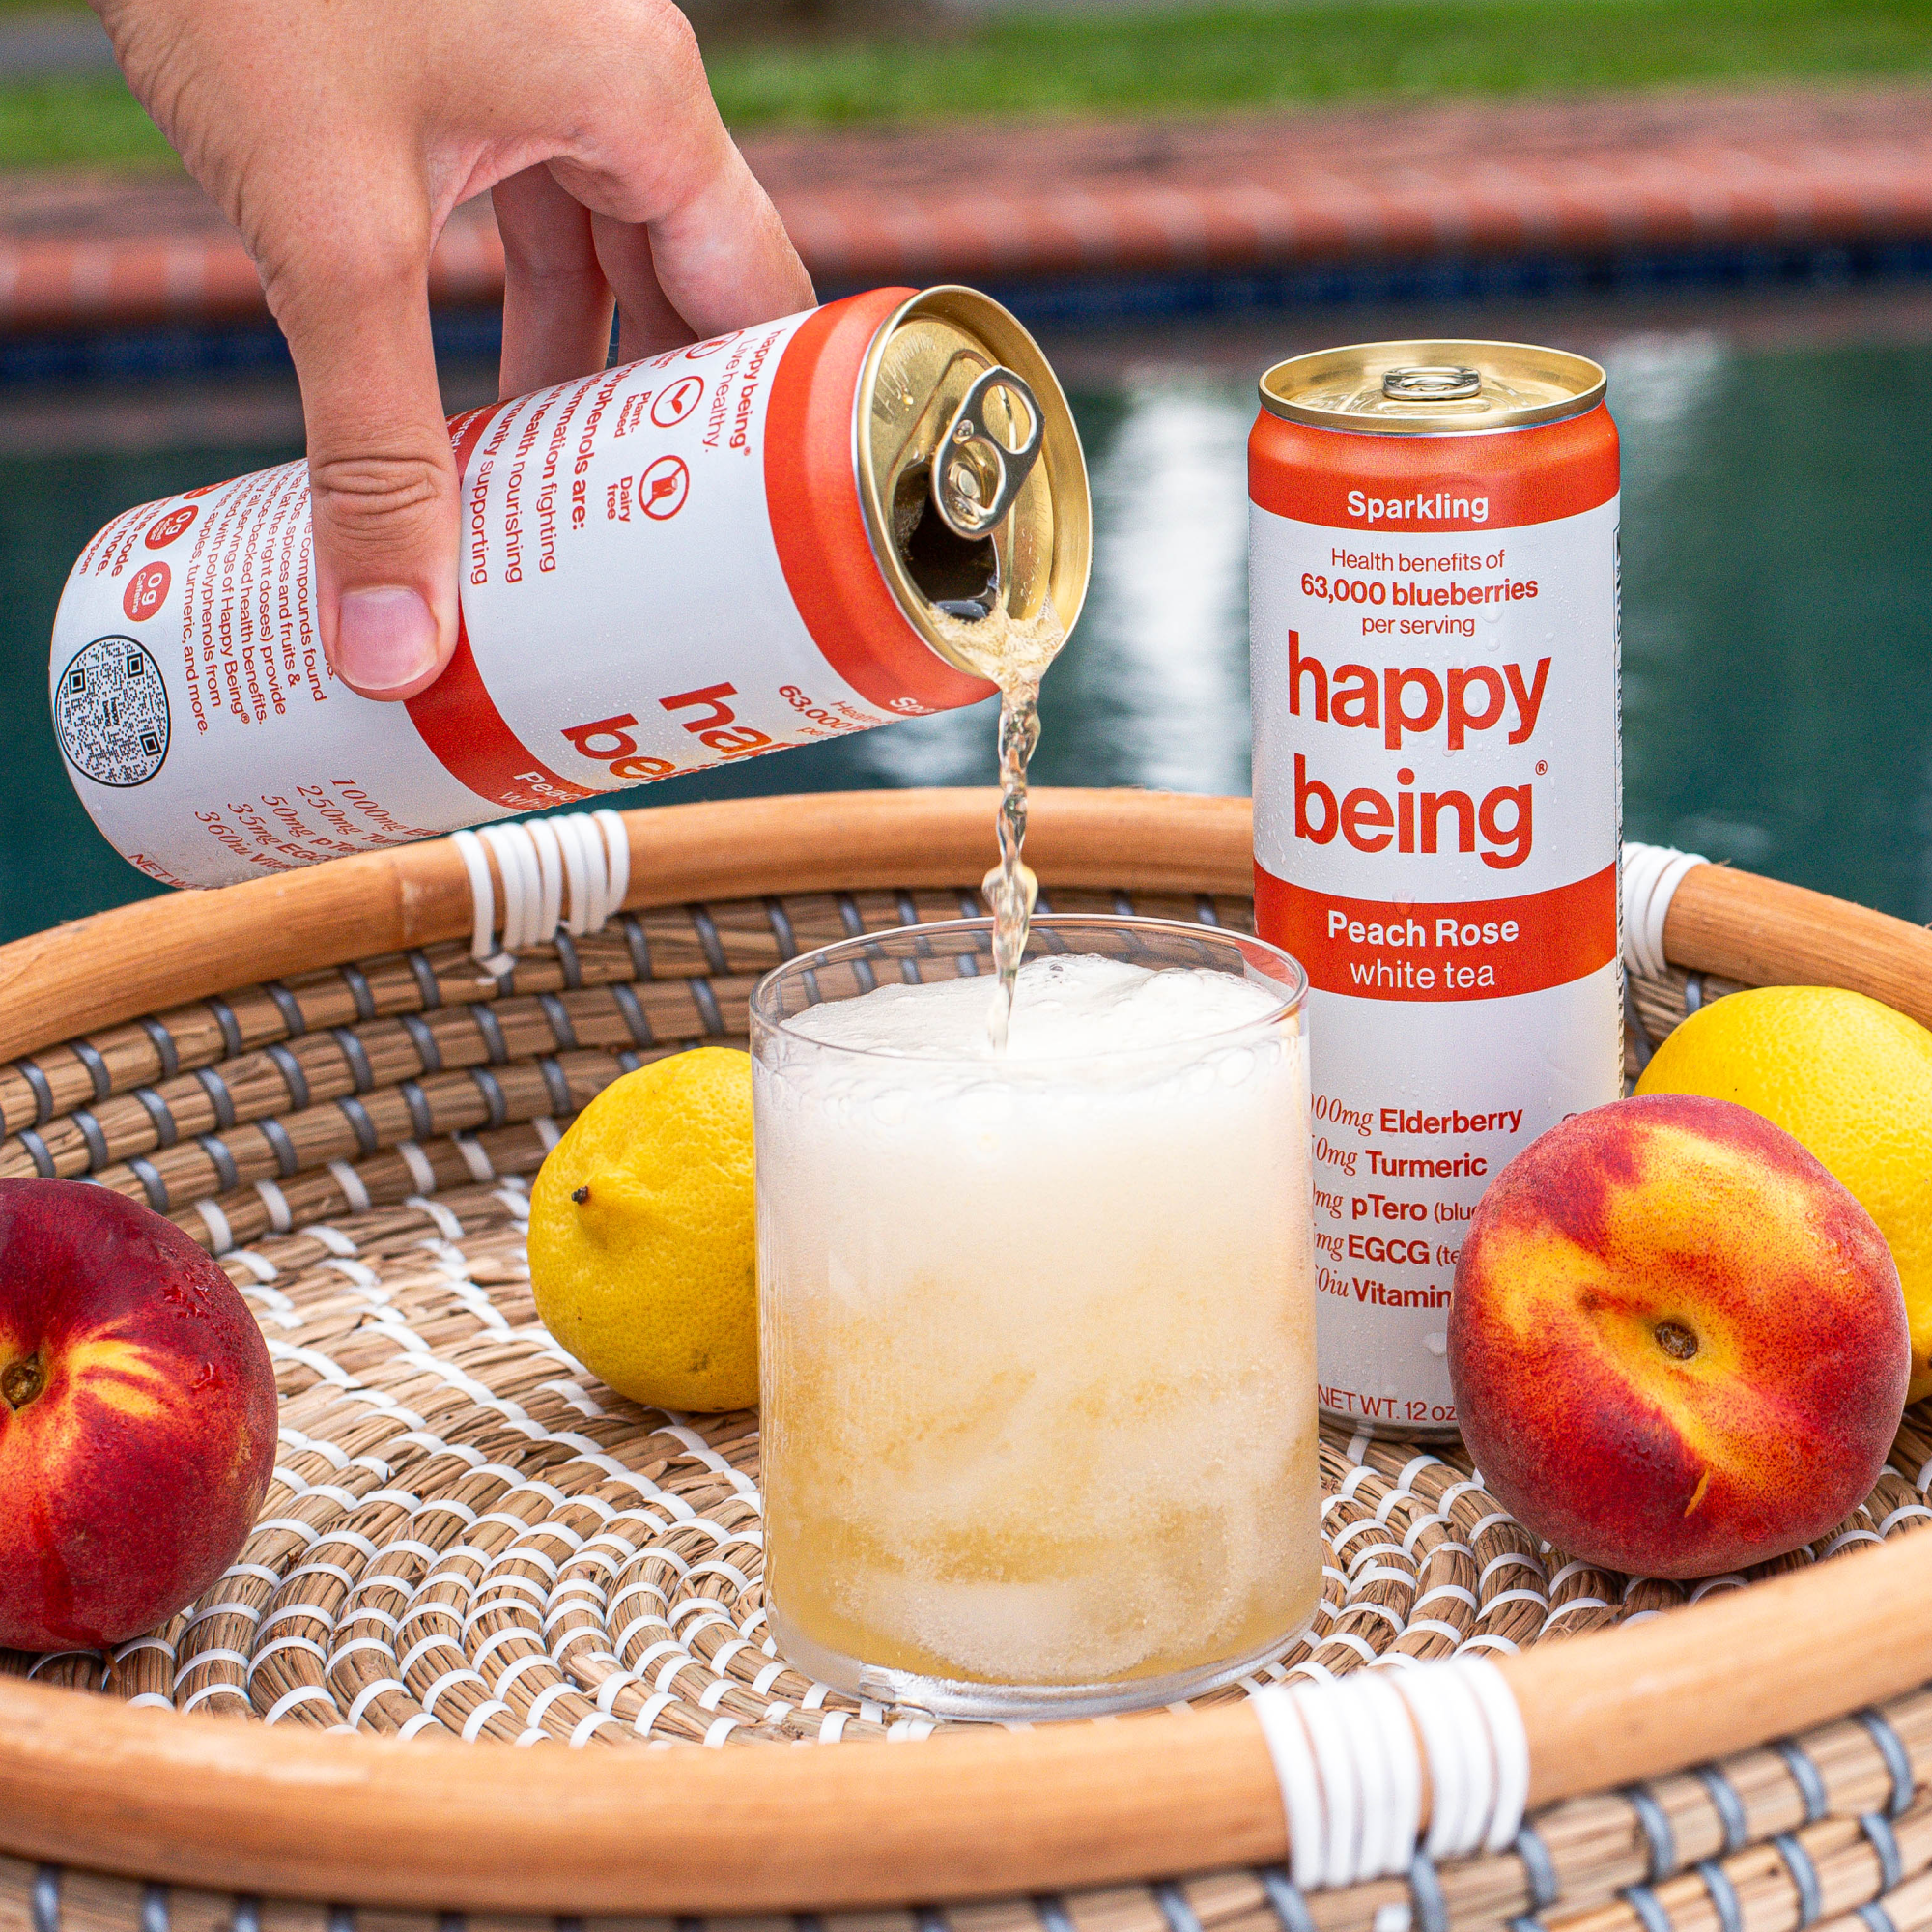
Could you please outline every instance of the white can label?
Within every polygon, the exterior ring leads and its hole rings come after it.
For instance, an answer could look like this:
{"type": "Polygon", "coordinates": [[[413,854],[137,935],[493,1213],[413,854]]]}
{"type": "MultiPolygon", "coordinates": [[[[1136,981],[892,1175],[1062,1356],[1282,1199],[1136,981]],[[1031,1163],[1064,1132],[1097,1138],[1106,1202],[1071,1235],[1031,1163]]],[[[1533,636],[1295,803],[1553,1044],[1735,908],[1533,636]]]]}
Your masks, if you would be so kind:
{"type": "Polygon", "coordinates": [[[1309,969],[1321,1403],[1329,1411],[1397,1430],[1453,1428],[1445,1332],[1462,1235],[1491,1179],[1524,1146],[1568,1115],[1614,1099],[1622,1090],[1617,878],[1620,835],[1616,498],[1577,514],[1513,528],[1387,533],[1296,521],[1255,505],[1250,524],[1258,929],[1309,969]]]}
{"type": "Polygon", "coordinates": [[[81,798],[106,838],[149,875],[175,885],[219,884],[556,805],[876,725],[988,691],[943,665],[891,607],[853,504],[843,558],[830,557],[799,502],[805,439],[824,440],[826,473],[850,473],[851,386],[812,383],[836,330],[854,370],[872,323],[897,300],[887,291],[605,372],[459,419],[453,428],[463,491],[462,636],[446,675],[408,705],[365,701],[339,682],[324,658],[311,604],[311,542],[306,466],[292,464],[129,510],[97,535],[71,573],[56,619],[49,675],[55,725],[81,798]],[[861,580],[873,601],[867,623],[849,620],[841,584],[861,580]]]}

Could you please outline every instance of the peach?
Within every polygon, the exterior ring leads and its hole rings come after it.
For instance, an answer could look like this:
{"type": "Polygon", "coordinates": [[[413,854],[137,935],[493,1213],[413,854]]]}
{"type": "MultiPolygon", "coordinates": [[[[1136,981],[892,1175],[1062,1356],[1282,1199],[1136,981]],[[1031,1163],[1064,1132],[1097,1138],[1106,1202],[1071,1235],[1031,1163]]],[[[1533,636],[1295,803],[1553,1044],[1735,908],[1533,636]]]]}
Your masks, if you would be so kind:
{"type": "Polygon", "coordinates": [[[0,1179],[0,1645],[18,1649],[99,1648],[146,1632],[199,1596],[229,1566],[251,1529],[273,1465],[277,1422],[276,1385],[267,1348],[242,1295],[213,1260],[170,1222],[108,1189],[62,1180],[0,1179]]]}
{"type": "Polygon", "coordinates": [[[1864,1499],[1885,1461],[1902,1413],[1911,1363],[1905,1307],[1896,1269],[1872,1218],[1798,1141],[1746,1107],[1701,1096],[1661,1095],[1623,1100],[1570,1119],[1536,1141],[1504,1170],[1484,1197],[1460,1253],[1449,1327],[1449,1365],[1464,1439],[1492,1493],[1534,1532],[1573,1556],[1631,1573],[1683,1578],[1729,1571],[1785,1553],[1829,1532],[1864,1499]]]}

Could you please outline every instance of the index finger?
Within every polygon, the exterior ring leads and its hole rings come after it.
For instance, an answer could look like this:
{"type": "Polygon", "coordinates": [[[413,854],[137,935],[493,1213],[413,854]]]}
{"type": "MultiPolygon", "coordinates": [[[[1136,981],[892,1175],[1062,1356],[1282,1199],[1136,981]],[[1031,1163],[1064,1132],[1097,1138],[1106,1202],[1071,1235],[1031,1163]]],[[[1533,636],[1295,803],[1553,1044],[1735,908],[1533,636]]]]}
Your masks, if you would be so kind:
{"type": "Polygon", "coordinates": [[[679,15],[677,25],[654,37],[652,85],[642,88],[599,89],[593,99],[577,103],[576,125],[585,130],[549,163],[553,176],[588,209],[611,220],[597,224],[598,259],[628,319],[627,282],[640,322],[652,313],[654,297],[668,304],[699,336],[739,328],[814,305],[813,286],[770,199],[732,141],[712,99],[695,40],[679,15]]]}
{"type": "Polygon", "coordinates": [[[649,258],[659,289],[700,337],[720,333],[813,306],[815,298],[811,281],[764,188],[726,136],[724,163],[693,193],[648,223],[649,258]]]}

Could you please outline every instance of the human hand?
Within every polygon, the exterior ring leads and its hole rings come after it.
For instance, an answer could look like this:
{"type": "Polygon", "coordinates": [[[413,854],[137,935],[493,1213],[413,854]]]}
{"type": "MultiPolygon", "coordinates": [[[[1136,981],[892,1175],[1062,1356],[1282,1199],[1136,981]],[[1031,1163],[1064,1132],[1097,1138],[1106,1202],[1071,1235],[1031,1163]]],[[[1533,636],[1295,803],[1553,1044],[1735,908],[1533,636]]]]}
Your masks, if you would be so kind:
{"type": "Polygon", "coordinates": [[[296,362],[307,429],[314,528],[316,603],[324,646],[339,676],[368,697],[406,698],[435,681],[457,637],[458,483],[434,366],[427,290],[429,251],[454,206],[491,187],[506,256],[501,392],[506,396],[593,371],[606,363],[614,303],[625,360],[810,306],[812,288],[771,205],[721,124],[688,23],[669,0],[94,0],[132,90],[248,246],[296,362]]]}

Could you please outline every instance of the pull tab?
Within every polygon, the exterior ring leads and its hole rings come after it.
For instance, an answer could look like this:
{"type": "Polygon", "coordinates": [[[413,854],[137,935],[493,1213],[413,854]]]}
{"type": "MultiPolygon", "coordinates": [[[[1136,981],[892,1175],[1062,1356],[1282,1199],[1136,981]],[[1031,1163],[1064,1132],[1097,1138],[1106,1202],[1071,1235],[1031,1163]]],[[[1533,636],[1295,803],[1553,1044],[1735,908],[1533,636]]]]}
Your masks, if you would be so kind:
{"type": "Polygon", "coordinates": [[[1476,369],[1463,365],[1412,365],[1389,370],[1382,379],[1382,393],[1386,399],[1401,402],[1424,403],[1473,399],[1481,394],[1481,377],[1476,369]]]}
{"type": "Polygon", "coordinates": [[[931,460],[931,495],[941,520],[955,535],[969,540],[980,538],[1005,519],[1037,459],[1043,440],[1043,413],[1025,381],[1009,368],[994,365],[976,379],[961,402],[931,460]],[[984,419],[986,401],[997,390],[1023,406],[1028,427],[1020,445],[1009,446],[984,419]]]}

